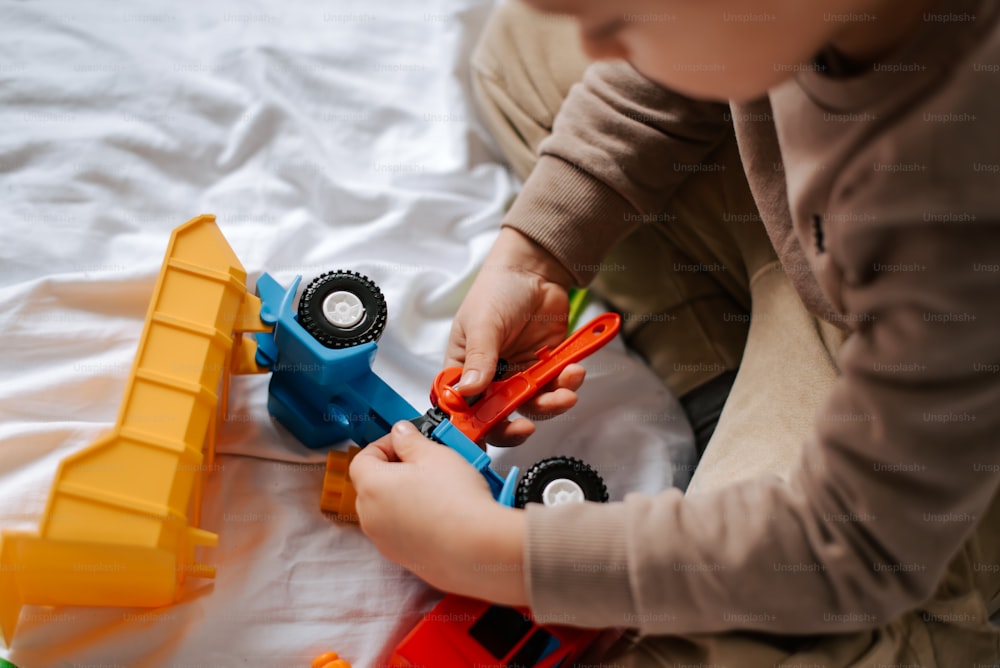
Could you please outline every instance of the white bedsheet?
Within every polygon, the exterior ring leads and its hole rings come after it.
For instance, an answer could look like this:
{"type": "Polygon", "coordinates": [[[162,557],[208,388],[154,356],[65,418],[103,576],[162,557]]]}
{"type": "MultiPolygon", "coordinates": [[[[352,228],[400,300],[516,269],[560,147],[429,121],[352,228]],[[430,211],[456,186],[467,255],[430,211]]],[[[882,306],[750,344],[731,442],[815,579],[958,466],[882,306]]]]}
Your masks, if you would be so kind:
{"type": "MultiPolygon", "coordinates": [[[[79,3],[67,1],[0,4],[0,333],[0,529],[35,528],[59,459],[85,446],[113,423],[169,231],[195,214],[212,212],[253,279],[266,270],[283,282],[334,268],[358,269],[372,277],[386,293],[391,317],[375,369],[421,410],[427,407],[427,390],[440,364],[451,318],[497,229],[504,205],[517,189],[470,106],[467,59],[491,5],[486,0],[286,2],[79,3]]],[[[306,450],[267,417],[265,376],[234,381],[230,421],[222,429],[218,470],[209,486],[201,526],[220,535],[220,544],[200,558],[219,567],[216,581],[191,580],[182,600],[164,610],[26,607],[13,648],[0,653],[22,668],[57,666],[305,666],[319,652],[335,648],[357,668],[375,666],[439,596],[413,576],[379,556],[357,527],[336,525],[317,509],[324,455],[306,450]]],[[[497,464],[526,463],[555,453],[581,455],[605,474],[613,499],[632,491],[653,492],[688,477],[692,438],[673,397],[618,343],[592,358],[579,409],[542,427],[526,446],[500,455],[497,464]]]]}

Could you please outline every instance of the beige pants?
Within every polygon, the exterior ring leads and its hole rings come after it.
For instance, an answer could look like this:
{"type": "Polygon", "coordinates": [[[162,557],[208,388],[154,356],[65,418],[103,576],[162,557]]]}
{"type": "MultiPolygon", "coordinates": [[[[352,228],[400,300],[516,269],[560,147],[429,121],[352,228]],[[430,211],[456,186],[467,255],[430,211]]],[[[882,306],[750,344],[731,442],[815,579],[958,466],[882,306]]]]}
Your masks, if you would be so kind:
{"type": "MultiPolygon", "coordinates": [[[[644,224],[610,253],[605,264],[627,270],[599,275],[594,286],[624,317],[624,337],[678,396],[725,371],[738,369],[732,391],[687,493],[694,493],[767,472],[787,477],[816,414],[838,373],[834,356],[844,337],[838,329],[808,314],[781,268],[761,223],[751,214],[757,212],[745,179],[734,139],[720,146],[708,161],[727,163],[727,169],[693,175],[680,187],[661,223],[644,224]]],[[[998,583],[974,568],[987,555],[1000,555],[998,540],[991,536],[989,548],[975,537],[956,558],[935,601],[885,627],[871,632],[805,638],[739,633],[691,638],[645,637],[607,664],[622,667],[695,666],[705,668],[889,666],[971,666],[998,656],[997,633],[987,623],[985,600],[997,592],[998,583]]],[[[473,84],[479,108],[501,151],[519,177],[527,179],[536,161],[539,144],[550,134],[555,115],[572,85],[580,79],[588,63],[579,46],[575,22],[539,14],[512,0],[495,11],[473,58],[473,84]]],[[[992,525],[1000,526],[999,512],[992,525]]]]}

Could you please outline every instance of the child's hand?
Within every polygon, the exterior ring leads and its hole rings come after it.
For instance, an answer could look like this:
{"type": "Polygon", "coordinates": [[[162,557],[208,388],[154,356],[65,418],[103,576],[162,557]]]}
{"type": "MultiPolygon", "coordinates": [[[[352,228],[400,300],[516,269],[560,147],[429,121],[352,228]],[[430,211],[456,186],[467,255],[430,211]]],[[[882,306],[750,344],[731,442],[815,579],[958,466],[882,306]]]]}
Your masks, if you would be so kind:
{"type": "Polygon", "coordinates": [[[510,605],[523,605],[527,602],[521,566],[524,537],[523,512],[501,506],[494,500],[484,479],[465,459],[448,447],[425,438],[410,422],[396,423],[389,435],[369,445],[354,458],[349,472],[357,493],[357,510],[362,528],[382,554],[407,568],[437,588],[510,605]]]}
{"type": "MultiPolygon", "coordinates": [[[[555,346],[567,336],[568,292],[574,280],[562,265],[546,251],[522,234],[510,228],[503,228],[454,320],[447,350],[446,366],[464,366],[464,373],[457,388],[466,398],[481,393],[492,379],[499,356],[517,365],[534,362],[534,352],[544,346],[555,346]]],[[[536,419],[544,419],[564,413],[577,402],[575,391],[583,383],[584,369],[578,365],[569,365],[551,385],[521,407],[520,412],[536,419]]],[[[488,441],[497,445],[518,445],[534,432],[534,425],[526,418],[500,424],[488,437],[488,441]]]]}

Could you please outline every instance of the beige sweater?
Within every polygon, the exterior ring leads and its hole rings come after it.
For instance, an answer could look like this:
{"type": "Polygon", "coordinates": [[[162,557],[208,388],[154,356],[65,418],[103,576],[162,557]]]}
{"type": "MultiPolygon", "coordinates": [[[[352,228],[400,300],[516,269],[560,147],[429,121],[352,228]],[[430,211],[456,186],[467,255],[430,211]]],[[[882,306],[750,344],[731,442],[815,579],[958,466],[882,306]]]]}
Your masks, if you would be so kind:
{"type": "MultiPolygon", "coordinates": [[[[770,238],[808,308],[851,331],[839,358],[842,374],[827,404],[791,480],[757,479],[689,497],[671,489],[654,496],[631,494],[621,503],[529,508],[526,560],[531,606],[537,615],[592,626],[632,626],[648,633],[678,634],[750,629],[789,633],[843,632],[882,624],[930,597],[949,563],[992,502],[1000,480],[1000,78],[1000,32],[995,1],[953,0],[898,52],[867,71],[844,78],[805,70],[755,104],[729,107],[687,100],[647,81],[624,64],[595,64],[570,93],[536,169],[504,222],[543,244],[571,270],[597,265],[606,249],[632,229],[638,214],[653,214],[734,126],[747,174],[770,238]]],[[[581,284],[593,276],[574,270],[581,284]]]]}

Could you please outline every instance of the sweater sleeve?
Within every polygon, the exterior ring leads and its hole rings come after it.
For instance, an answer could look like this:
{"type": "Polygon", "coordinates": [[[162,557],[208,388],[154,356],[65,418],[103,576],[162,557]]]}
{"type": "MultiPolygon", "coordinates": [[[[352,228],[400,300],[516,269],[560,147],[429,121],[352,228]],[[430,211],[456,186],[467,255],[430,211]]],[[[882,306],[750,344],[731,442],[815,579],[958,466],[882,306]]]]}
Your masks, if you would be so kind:
{"type": "MultiPolygon", "coordinates": [[[[845,311],[859,325],[840,351],[842,373],[788,483],[773,478],[747,480],[686,498],[674,489],[655,496],[631,495],[618,504],[527,508],[526,576],[532,609],[543,618],[558,612],[582,626],[630,626],[654,634],[687,634],[743,629],[787,633],[845,632],[879,626],[931,597],[953,556],[991,507],[1000,483],[997,436],[1000,432],[1000,280],[1000,225],[981,219],[967,224],[930,224],[897,216],[914,208],[903,202],[879,202],[879,230],[845,223],[828,237],[828,251],[844,275],[842,298],[845,311]]],[[[843,210],[871,210],[871,202],[852,201],[843,210]]]]}
{"type": "Polygon", "coordinates": [[[646,79],[625,62],[591,64],[580,83],[574,85],[556,117],[551,136],[540,145],[540,159],[503,223],[524,233],[556,256],[582,285],[590,281],[596,273],[603,255],[647,217],[662,213],[676,189],[733,130],[728,105],[691,100],[646,79]]]}

